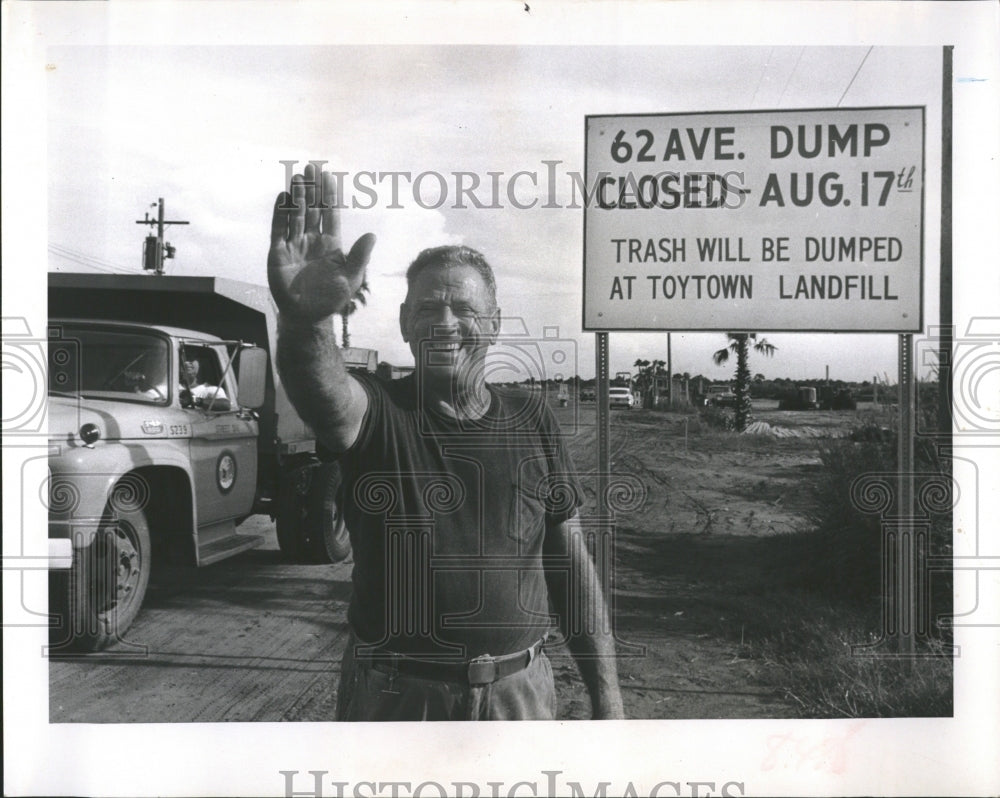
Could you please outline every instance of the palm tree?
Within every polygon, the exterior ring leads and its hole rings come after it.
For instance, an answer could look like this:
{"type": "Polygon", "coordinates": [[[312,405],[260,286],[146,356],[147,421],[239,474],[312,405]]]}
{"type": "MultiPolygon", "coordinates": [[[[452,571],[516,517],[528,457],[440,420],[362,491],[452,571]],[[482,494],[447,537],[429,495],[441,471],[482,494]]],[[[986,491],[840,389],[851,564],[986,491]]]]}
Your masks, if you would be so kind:
{"type": "Polygon", "coordinates": [[[750,374],[748,363],[750,341],[753,341],[753,350],[765,356],[772,356],[777,348],[762,338],[758,340],[756,333],[730,333],[726,334],[729,340],[728,346],[716,351],[713,356],[713,360],[716,365],[722,365],[728,361],[730,352],[735,353],[737,360],[735,379],[735,391],[736,402],[734,424],[738,432],[743,432],[752,420],[752,403],[750,395],[750,374]]]}
{"type": "Polygon", "coordinates": [[[348,318],[358,309],[359,305],[366,305],[366,298],[365,294],[371,292],[366,280],[364,280],[356,293],[346,306],[342,314],[342,327],[341,344],[342,348],[348,348],[350,345],[350,340],[348,318]]]}
{"type": "Polygon", "coordinates": [[[633,365],[637,370],[635,383],[642,397],[644,407],[649,405],[656,393],[656,379],[666,373],[663,368],[665,361],[661,360],[653,360],[637,359],[633,365]]]}
{"type": "Polygon", "coordinates": [[[638,358],[633,365],[636,370],[636,375],[633,382],[641,397],[642,405],[646,407],[646,389],[647,375],[650,364],[649,360],[638,358]]]}

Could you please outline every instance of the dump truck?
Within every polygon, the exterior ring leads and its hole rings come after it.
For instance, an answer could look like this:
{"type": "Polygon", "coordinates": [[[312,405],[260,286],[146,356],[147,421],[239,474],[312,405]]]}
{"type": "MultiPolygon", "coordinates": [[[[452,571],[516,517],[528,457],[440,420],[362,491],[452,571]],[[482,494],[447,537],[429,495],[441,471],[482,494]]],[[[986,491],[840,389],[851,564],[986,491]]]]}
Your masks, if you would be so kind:
{"type": "MultiPolygon", "coordinates": [[[[351,547],[339,508],[340,474],[336,462],[320,462],[315,435],[293,408],[275,367],[276,311],[266,287],[216,277],[53,273],[49,274],[49,537],[71,540],[73,565],[67,570],[50,572],[50,604],[56,619],[52,632],[52,647],[94,651],[121,639],[140,610],[154,562],[203,567],[261,544],[263,536],[240,531],[241,522],[259,513],[274,519],[280,551],[296,562],[327,563],[345,559],[351,547]]],[[[374,350],[352,349],[348,365],[373,370],[378,359],[374,350]]]]}

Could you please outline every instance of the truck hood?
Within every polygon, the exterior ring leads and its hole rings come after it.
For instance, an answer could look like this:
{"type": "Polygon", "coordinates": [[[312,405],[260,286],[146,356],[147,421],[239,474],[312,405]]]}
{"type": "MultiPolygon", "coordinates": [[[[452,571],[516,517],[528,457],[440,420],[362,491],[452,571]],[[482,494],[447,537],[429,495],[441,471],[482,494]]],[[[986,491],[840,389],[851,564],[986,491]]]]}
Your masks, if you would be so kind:
{"type": "Polygon", "coordinates": [[[101,440],[115,440],[165,438],[170,424],[185,423],[187,419],[182,411],[175,408],[136,403],[51,396],[48,405],[49,439],[66,443],[79,443],[79,429],[86,424],[94,424],[100,432],[101,440]]]}

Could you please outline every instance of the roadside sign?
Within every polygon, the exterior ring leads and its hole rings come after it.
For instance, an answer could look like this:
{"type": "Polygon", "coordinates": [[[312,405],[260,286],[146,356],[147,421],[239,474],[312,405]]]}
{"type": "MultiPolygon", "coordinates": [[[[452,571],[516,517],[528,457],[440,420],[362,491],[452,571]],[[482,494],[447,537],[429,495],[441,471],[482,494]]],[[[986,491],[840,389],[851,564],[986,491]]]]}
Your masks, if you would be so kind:
{"type": "Polygon", "coordinates": [[[584,330],[916,332],[922,330],[924,107],[884,107],[586,117],[584,271],[584,330]]]}

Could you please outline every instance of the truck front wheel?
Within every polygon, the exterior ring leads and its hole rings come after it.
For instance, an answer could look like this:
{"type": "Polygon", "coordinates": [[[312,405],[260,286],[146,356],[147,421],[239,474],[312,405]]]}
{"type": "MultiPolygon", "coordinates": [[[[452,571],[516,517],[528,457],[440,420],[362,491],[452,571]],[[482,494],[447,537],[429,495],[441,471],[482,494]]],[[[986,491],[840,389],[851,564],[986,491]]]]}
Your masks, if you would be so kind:
{"type": "Polygon", "coordinates": [[[60,618],[55,629],[53,649],[65,648],[84,651],[96,651],[122,639],[139,612],[149,583],[151,560],[151,546],[148,522],[142,509],[130,509],[104,522],[89,545],[74,551],[74,561],[68,576],[68,589],[61,595],[60,618]]]}

